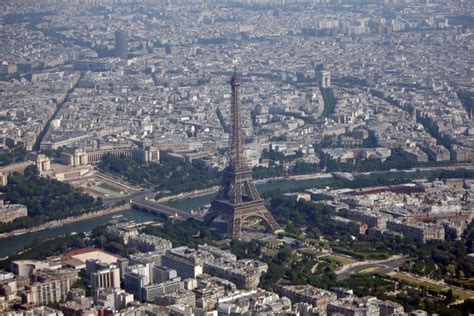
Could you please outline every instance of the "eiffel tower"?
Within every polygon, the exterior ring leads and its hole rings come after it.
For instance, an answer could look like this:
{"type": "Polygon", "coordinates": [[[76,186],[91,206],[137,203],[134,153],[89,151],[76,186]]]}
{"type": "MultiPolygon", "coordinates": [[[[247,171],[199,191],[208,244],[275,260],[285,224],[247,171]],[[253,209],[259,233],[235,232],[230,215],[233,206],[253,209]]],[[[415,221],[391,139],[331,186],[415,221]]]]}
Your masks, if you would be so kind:
{"type": "Polygon", "coordinates": [[[243,149],[243,135],[241,125],[241,120],[242,114],[240,104],[240,78],[235,70],[230,82],[232,89],[231,112],[231,138],[230,142],[231,148],[230,161],[224,172],[222,185],[216,197],[211,203],[209,211],[205,216],[203,220],[203,225],[210,225],[219,215],[227,221],[227,237],[233,239],[240,239],[242,232],[242,226],[245,221],[253,216],[261,219],[272,233],[276,233],[282,230],[276,221],[265,206],[265,201],[261,198],[256,189],[252,176],[251,171],[247,166],[243,149]]]}

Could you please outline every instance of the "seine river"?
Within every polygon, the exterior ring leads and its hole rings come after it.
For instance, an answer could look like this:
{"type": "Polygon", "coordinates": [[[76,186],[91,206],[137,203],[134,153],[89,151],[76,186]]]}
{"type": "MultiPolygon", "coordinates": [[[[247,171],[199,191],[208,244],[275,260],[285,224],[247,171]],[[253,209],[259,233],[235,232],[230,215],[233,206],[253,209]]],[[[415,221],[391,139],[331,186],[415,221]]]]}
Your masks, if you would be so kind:
{"type": "MultiPolygon", "coordinates": [[[[105,224],[111,220],[114,215],[122,214],[126,218],[138,222],[143,222],[155,219],[155,215],[148,213],[132,209],[120,213],[110,214],[95,218],[69,224],[44,230],[7,238],[0,240],[0,258],[12,255],[22,250],[34,240],[41,238],[53,237],[75,232],[87,232],[98,226],[105,224]]],[[[257,187],[261,193],[263,192],[275,189],[281,189],[282,191],[301,188],[307,188],[312,186],[329,184],[333,180],[329,177],[324,179],[303,180],[297,181],[285,180],[266,183],[257,183],[257,187]]],[[[202,206],[210,203],[215,194],[216,193],[169,202],[165,204],[184,210],[189,211],[193,209],[198,209],[202,206]]]]}
{"type": "MultiPolygon", "coordinates": [[[[22,250],[29,245],[32,241],[37,239],[58,236],[74,232],[87,232],[98,226],[105,224],[112,219],[114,215],[122,214],[126,218],[138,222],[143,222],[155,219],[155,215],[140,211],[134,210],[128,210],[120,213],[117,213],[73,223],[40,231],[25,234],[0,240],[0,258],[12,255],[22,250]]],[[[319,179],[297,180],[282,180],[262,183],[257,181],[257,189],[262,192],[278,189],[282,191],[291,191],[291,190],[325,186],[330,184],[335,180],[332,178],[317,178],[319,179]]],[[[204,205],[209,204],[215,194],[206,195],[168,202],[167,204],[176,208],[187,211],[196,210],[204,205]]],[[[415,175],[404,173],[383,174],[383,178],[396,178],[403,174],[403,177],[410,177],[415,175]]],[[[431,172],[419,172],[415,177],[421,177],[426,176],[431,172]]],[[[381,177],[381,174],[376,175],[381,177]]]]}

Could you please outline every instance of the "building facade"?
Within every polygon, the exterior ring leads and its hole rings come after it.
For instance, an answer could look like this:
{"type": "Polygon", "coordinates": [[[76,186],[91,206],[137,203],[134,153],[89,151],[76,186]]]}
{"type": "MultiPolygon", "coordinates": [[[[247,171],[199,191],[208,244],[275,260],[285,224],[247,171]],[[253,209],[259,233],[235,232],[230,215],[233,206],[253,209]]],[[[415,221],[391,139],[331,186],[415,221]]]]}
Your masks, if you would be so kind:
{"type": "Polygon", "coordinates": [[[79,149],[77,148],[61,154],[61,162],[66,165],[73,166],[73,167],[99,163],[105,155],[111,155],[117,157],[124,157],[133,159],[145,163],[152,162],[156,162],[160,160],[160,154],[158,148],[151,146],[152,147],[140,148],[116,148],[90,151],[83,149],[79,149]]]}

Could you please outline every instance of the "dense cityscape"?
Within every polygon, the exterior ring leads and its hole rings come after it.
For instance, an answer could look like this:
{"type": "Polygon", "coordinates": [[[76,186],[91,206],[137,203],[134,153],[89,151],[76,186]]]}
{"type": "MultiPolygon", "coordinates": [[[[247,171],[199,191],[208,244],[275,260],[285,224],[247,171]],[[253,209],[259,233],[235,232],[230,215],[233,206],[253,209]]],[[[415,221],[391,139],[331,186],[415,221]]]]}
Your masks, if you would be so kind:
{"type": "Polygon", "coordinates": [[[470,315],[474,313],[474,2],[466,0],[2,0],[0,10],[0,316],[25,316],[290,315],[294,316],[325,315],[371,316],[386,315],[470,315]]]}

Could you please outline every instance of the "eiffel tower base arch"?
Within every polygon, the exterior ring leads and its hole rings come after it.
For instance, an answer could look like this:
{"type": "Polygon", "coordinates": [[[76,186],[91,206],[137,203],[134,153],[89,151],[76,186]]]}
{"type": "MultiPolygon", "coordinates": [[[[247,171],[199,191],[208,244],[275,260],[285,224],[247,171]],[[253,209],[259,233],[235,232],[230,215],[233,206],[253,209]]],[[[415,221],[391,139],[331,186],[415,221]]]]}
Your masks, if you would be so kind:
{"type": "Polygon", "coordinates": [[[256,217],[261,219],[271,233],[275,234],[283,231],[273,217],[266,207],[263,199],[239,204],[234,204],[224,201],[214,200],[209,211],[203,219],[203,224],[209,226],[219,216],[223,217],[227,223],[227,237],[233,239],[242,239],[242,227],[244,222],[251,217],[256,217]]]}

